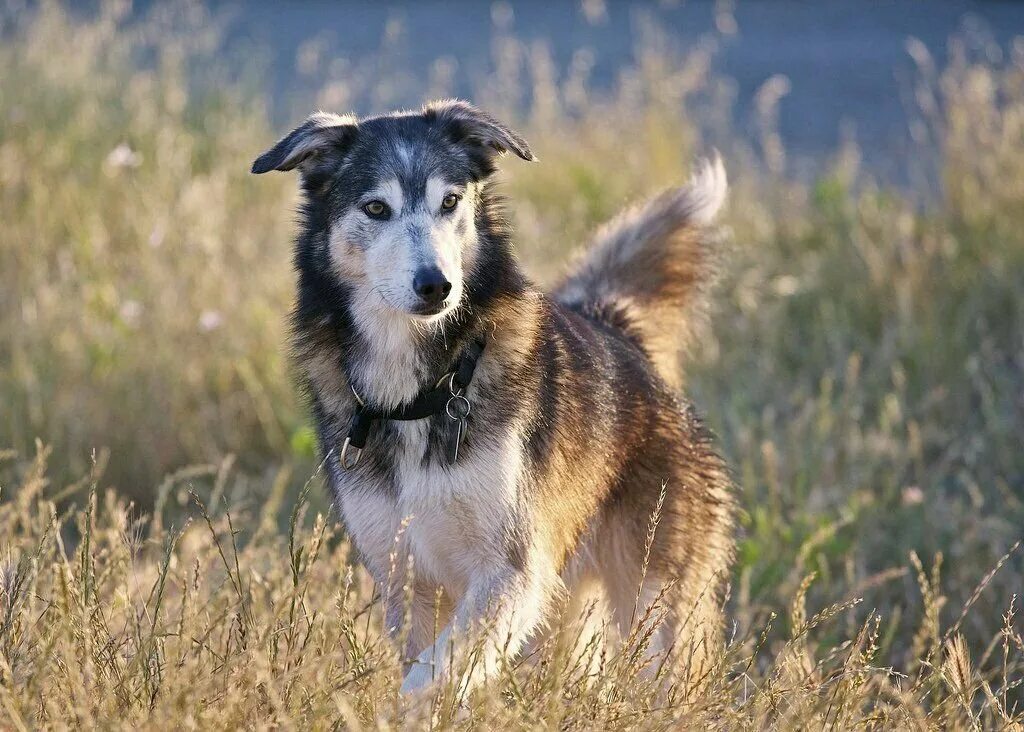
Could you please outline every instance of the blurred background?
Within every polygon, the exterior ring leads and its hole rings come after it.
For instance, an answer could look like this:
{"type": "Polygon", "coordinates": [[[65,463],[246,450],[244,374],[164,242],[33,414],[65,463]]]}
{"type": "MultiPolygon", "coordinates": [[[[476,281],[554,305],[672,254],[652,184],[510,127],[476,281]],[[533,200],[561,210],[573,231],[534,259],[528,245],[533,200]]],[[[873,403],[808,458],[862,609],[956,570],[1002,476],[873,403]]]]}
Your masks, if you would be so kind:
{"type": "MultiPolygon", "coordinates": [[[[905,180],[909,148],[907,107],[912,104],[916,54],[907,42],[912,37],[926,49],[942,52],[953,34],[970,34],[1005,47],[1024,27],[1024,6],[1011,2],[901,0],[866,5],[861,0],[831,0],[815,4],[800,0],[615,2],[595,0],[572,1],[339,3],[323,0],[297,3],[253,2],[246,3],[214,2],[208,7],[230,19],[225,37],[268,62],[263,87],[272,100],[274,122],[289,123],[315,100],[328,108],[381,109],[420,105],[429,94],[475,95],[495,69],[497,57],[511,53],[542,57],[556,79],[572,72],[582,74],[590,90],[606,94],[641,54],[656,52],[651,43],[665,43],[677,54],[700,49],[712,54],[717,94],[721,94],[739,133],[750,134],[758,103],[770,95],[785,95],[775,123],[793,165],[808,175],[847,138],[856,138],[871,169],[891,179],[905,180]]],[[[500,90],[521,107],[534,101],[528,84],[500,90]]],[[[140,12],[152,4],[135,4],[140,12]]]]}
{"type": "MultiPolygon", "coordinates": [[[[371,113],[458,93],[519,127],[543,161],[532,167],[506,161],[502,175],[524,264],[539,282],[549,282],[576,245],[623,205],[685,179],[693,157],[717,147],[725,156],[734,188],[726,216],[731,233],[714,319],[690,370],[690,390],[719,436],[740,487],[743,533],[734,593],[738,616],[791,598],[807,571],[817,572],[816,598],[857,593],[887,613],[886,651],[916,654],[914,633],[896,633],[922,602],[909,556],[941,567],[941,586],[956,609],[1021,534],[1024,510],[1024,3],[955,0],[664,2],[186,2],[22,3],[3,0],[0,32],[0,500],[16,499],[29,474],[49,476],[34,488],[72,502],[93,481],[117,491],[160,520],[182,511],[188,489],[277,519],[315,469],[314,440],[287,361],[287,318],[294,281],[289,257],[297,189],[292,176],[249,176],[250,161],[314,108],[371,113]]],[[[992,636],[1009,595],[1023,586],[1021,560],[1014,554],[972,616],[971,639],[992,636]]]]}

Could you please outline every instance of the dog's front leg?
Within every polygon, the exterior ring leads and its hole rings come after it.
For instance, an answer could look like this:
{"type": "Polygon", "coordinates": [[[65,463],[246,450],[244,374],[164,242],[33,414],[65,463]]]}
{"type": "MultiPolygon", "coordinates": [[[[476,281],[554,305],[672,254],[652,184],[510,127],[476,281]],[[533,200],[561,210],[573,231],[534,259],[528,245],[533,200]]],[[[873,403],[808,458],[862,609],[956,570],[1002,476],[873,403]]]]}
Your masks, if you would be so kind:
{"type": "Polygon", "coordinates": [[[417,577],[410,585],[394,589],[390,592],[383,590],[384,598],[385,624],[389,635],[393,641],[398,641],[405,637],[403,658],[410,659],[416,658],[430,642],[437,632],[438,627],[445,625],[452,612],[452,604],[448,596],[442,592],[437,584],[417,577]]]}
{"type": "Polygon", "coordinates": [[[401,690],[403,694],[417,691],[437,680],[445,679],[449,673],[452,660],[465,663],[466,659],[459,646],[463,645],[468,631],[485,628],[489,631],[484,638],[480,657],[474,659],[461,682],[463,692],[499,671],[502,656],[513,658],[543,621],[553,593],[559,585],[558,576],[553,570],[535,566],[520,569],[505,564],[472,578],[450,621],[434,642],[420,653],[405,676],[401,690]]]}

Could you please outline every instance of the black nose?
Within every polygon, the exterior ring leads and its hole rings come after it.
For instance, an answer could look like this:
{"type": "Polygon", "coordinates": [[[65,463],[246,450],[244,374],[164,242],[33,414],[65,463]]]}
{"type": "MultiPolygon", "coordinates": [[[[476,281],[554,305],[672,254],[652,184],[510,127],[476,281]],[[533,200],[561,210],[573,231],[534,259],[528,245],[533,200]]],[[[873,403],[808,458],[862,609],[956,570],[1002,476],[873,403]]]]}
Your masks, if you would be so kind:
{"type": "Polygon", "coordinates": [[[437,305],[444,301],[450,292],[452,287],[451,283],[447,280],[438,267],[426,267],[418,270],[414,276],[413,288],[417,295],[428,305],[437,305]]]}

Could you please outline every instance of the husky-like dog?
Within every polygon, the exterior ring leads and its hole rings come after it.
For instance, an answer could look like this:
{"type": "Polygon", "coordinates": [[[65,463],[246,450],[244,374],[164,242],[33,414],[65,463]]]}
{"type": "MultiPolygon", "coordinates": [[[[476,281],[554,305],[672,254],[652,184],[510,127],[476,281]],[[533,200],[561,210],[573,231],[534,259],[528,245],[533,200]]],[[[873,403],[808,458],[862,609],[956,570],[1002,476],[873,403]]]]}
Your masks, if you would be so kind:
{"type": "Polygon", "coordinates": [[[729,475],[693,408],[681,398],[681,353],[691,340],[713,260],[714,218],[726,195],[722,162],[703,163],[687,186],[667,192],[609,223],[563,284],[547,295],[525,278],[513,254],[510,229],[492,181],[496,159],[507,151],[530,162],[535,156],[521,136],[467,102],[448,100],[429,104],[422,110],[365,118],[316,113],[254,162],[252,172],[299,170],[304,198],[295,255],[299,289],[294,314],[294,348],[311,400],[333,498],[362,559],[381,587],[387,627],[397,635],[411,603],[404,691],[416,690],[446,675],[451,641],[486,617],[491,634],[469,682],[494,674],[503,654],[514,656],[543,627],[560,598],[600,588],[620,629],[630,625],[642,584],[641,605],[657,600],[666,611],[659,640],[688,663],[711,655],[720,635],[720,601],[733,550],[733,504],[729,475]],[[435,607],[440,596],[443,631],[435,635],[435,607]],[[652,514],[659,520],[649,540],[652,514]]]}

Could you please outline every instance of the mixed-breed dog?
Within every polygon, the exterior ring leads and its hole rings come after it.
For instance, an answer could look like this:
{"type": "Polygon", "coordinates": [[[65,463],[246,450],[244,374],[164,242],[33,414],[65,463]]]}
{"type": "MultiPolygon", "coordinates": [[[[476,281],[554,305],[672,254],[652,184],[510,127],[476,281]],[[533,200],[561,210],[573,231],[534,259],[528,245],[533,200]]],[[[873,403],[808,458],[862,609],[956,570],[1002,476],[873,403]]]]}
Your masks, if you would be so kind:
{"type": "Polygon", "coordinates": [[[669,655],[673,675],[696,685],[722,647],[721,603],[733,552],[733,499],[729,475],[698,415],[682,395],[682,361],[700,320],[715,261],[715,216],[726,198],[726,175],[720,160],[700,162],[690,182],[623,213],[604,227],[558,287],[544,293],[525,276],[515,257],[510,228],[493,181],[497,159],[507,153],[532,162],[534,155],[519,134],[467,102],[446,99],[417,110],[367,118],[316,113],[255,161],[253,173],[298,170],[304,195],[294,256],[299,287],[293,316],[294,352],[308,391],[334,502],[364,565],[380,586],[387,629],[406,640],[403,692],[418,691],[448,677],[474,632],[487,633],[462,688],[482,683],[550,626],[555,616],[597,602],[620,639],[653,602],[661,620],[648,653],[669,655]]]}

